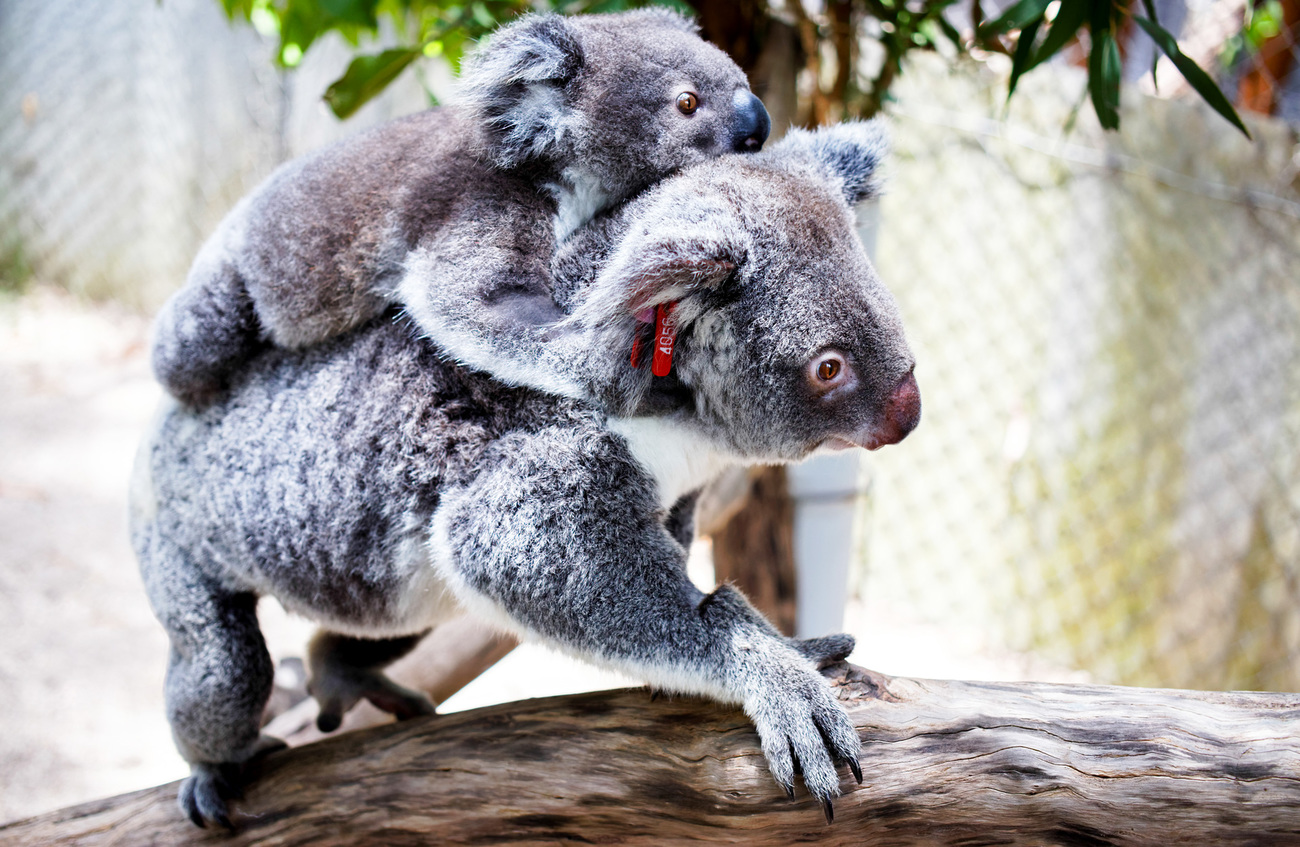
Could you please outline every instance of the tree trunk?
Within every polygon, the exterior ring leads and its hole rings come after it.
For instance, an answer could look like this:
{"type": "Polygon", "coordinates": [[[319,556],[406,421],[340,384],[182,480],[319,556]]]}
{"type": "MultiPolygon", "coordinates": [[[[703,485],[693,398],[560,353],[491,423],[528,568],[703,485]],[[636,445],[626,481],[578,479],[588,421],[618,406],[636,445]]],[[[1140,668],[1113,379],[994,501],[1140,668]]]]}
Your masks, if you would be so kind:
{"type": "Polygon", "coordinates": [[[806,840],[828,845],[1300,845],[1300,695],[1192,692],[1093,686],[946,682],[890,678],[844,664],[827,671],[864,740],[862,787],[845,778],[834,825],[824,825],[821,810],[801,789],[793,802],[771,781],[752,726],[738,710],[693,698],[657,699],[640,689],[528,701],[361,731],[270,756],[234,812],[238,834],[196,830],[176,809],[174,783],[1,826],[0,843],[11,845],[81,844],[85,845],[256,844],[260,845],[558,843],[666,844],[687,842],[783,845],[806,840]]]}

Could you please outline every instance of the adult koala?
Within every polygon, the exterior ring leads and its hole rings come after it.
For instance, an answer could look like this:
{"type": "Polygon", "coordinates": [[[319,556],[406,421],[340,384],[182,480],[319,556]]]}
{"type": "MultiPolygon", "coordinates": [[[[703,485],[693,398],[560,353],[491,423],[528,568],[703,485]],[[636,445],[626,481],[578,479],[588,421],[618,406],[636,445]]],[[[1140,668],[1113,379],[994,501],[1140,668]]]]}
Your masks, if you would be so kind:
{"type": "Polygon", "coordinates": [[[462,81],[464,103],[403,118],[286,164],[232,211],[201,250],[182,289],[166,304],[155,327],[154,372],[172,395],[198,406],[218,396],[237,369],[267,342],[287,348],[308,347],[357,326],[395,304],[404,306],[419,328],[455,358],[517,383],[552,388],[530,360],[513,361],[492,342],[531,331],[562,316],[551,299],[549,264],[559,241],[598,212],[678,169],[733,151],[758,151],[768,134],[769,118],[737,65],[699,37],[693,23],[671,11],[660,9],[573,18],[533,14],[501,29],[469,62],[462,81]]]}
{"type": "Polygon", "coordinates": [[[877,447],[902,440],[919,420],[920,399],[896,308],[862,252],[849,205],[869,192],[883,140],[876,124],[848,124],[814,133],[796,132],[767,153],[716,159],[671,178],[582,232],[583,248],[557,262],[558,294],[575,311],[563,330],[525,354],[568,348],[572,357],[541,360],[601,399],[592,402],[516,387],[451,363],[408,324],[388,317],[306,351],[266,350],[233,381],[229,395],[203,410],[170,405],[140,452],[132,491],[132,536],[149,597],[173,644],[166,684],[168,716],[179,748],[194,770],[180,791],[181,808],[196,824],[229,822],[225,801],[238,787],[241,765],[266,747],[258,722],[273,672],[254,614],[258,596],[268,594],[325,627],[312,649],[312,689],[332,719],[362,696],[401,716],[431,711],[427,701],[388,682],[381,669],[438,622],[464,609],[579,656],[672,689],[742,704],[755,723],[773,775],[792,797],[795,767],[830,819],[839,761],[860,777],[856,731],[815,668],[852,650],[848,635],[799,642],[784,638],[729,585],[704,595],[686,578],[684,548],[664,526],[670,505],[731,463],[796,461],[823,447],[877,447]],[[671,374],[659,379],[628,361],[645,308],[677,303],[671,374]]]}

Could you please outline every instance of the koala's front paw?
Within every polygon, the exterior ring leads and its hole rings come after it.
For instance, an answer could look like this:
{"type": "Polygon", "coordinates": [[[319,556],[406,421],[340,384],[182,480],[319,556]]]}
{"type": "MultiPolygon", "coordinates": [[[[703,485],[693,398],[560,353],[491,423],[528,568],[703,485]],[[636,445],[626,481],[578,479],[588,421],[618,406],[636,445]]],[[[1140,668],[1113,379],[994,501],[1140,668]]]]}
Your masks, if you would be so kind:
{"type": "Polygon", "coordinates": [[[805,639],[789,639],[787,643],[820,669],[845,659],[851,654],[855,646],[855,637],[845,632],[821,637],[805,639]]]}
{"type": "Polygon", "coordinates": [[[746,700],[746,711],[750,713],[761,738],[762,747],[773,776],[790,797],[794,797],[793,780],[797,767],[809,792],[822,803],[828,824],[833,821],[832,798],[840,794],[836,762],[845,762],[859,783],[863,780],[859,763],[860,742],[853,724],[823,679],[803,662],[777,667],[765,674],[760,693],[746,700]]]}

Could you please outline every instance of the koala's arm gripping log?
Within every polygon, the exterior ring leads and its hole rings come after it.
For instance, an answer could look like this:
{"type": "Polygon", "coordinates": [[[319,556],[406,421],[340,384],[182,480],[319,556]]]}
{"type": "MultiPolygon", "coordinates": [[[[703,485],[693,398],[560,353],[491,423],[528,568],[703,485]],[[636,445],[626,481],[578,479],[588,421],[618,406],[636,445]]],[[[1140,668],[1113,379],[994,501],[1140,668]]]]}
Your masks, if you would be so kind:
{"type": "Polygon", "coordinates": [[[702,694],[742,705],[758,729],[773,777],[793,797],[795,773],[831,815],[830,799],[841,792],[837,762],[856,772],[860,741],[850,721],[806,654],[772,627],[735,589],[724,585],[706,596],[691,584],[685,573],[685,553],[665,529],[653,482],[628,458],[623,440],[607,433],[580,440],[557,430],[501,443],[501,464],[445,499],[435,519],[434,541],[462,594],[494,605],[522,627],[570,652],[622,670],[663,690],[702,694]]]}

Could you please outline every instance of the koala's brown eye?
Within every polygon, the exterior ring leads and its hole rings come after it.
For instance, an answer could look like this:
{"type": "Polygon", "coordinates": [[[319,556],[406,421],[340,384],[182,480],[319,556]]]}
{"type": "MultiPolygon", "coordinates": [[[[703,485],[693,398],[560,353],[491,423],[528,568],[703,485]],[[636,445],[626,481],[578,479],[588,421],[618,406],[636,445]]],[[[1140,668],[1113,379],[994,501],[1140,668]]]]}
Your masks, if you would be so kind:
{"type": "Polygon", "coordinates": [[[839,373],[841,369],[841,365],[838,359],[828,359],[821,362],[818,367],[817,372],[818,377],[824,381],[829,381],[835,378],[839,373]]]}
{"type": "Polygon", "coordinates": [[[681,113],[688,115],[692,114],[697,110],[699,103],[697,95],[688,91],[678,95],[676,102],[677,107],[681,113]]]}

